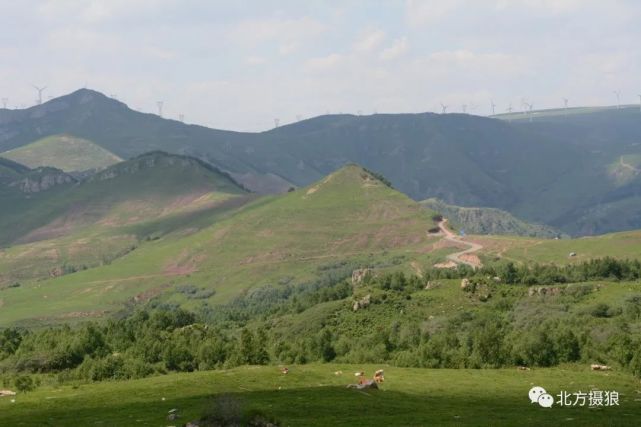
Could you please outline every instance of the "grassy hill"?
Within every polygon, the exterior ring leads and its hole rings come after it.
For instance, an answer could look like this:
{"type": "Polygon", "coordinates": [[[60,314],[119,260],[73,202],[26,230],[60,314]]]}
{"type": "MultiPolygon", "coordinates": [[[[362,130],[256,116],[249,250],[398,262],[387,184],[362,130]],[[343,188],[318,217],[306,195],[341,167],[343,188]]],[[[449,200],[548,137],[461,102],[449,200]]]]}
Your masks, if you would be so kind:
{"type": "Polygon", "coordinates": [[[433,370],[385,367],[386,381],[379,390],[363,392],[345,389],[345,385],[354,380],[352,372],[363,369],[370,374],[381,365],[318,364],[292,367],[289,375],[283,375],[274,367],[246,367],[229,370],[179,374],[122,382],[57,386],[45,386],[34,392],[18,395],[14,404],[6,398],[0,399],[0,422],[6,425],[40,426],[45,425],[85,425],[104,424],[112,426],[149,425],[170,425],[166,418],[170,409],[177,408],[181,418],[173,423],[178,425],[195,420],[225,403],[239,413],[259,412],[283,425],[328,426],[407,426],[428,425],[451,426],[479,426],[502,425],[536,426],[557,424],[562,421],[578,426],[627,426],[641,415],[636,399],[638,386],[637,381],[622,373],[595,373],[573,366],[518,372],[513,369],[487,370],[433,370]],[[594,409],[583,407],[547,409],[531,403],[526,395],[533,384],[542,385],[551,393],[595,389],[620,391],[620,406],[594,409]],[[344,375],[333,375],[341,370],[344,375]]]}
{"type": "Polygon", "coordinates": [[[121,161],[122,159],[90,141],[68,135],[55,135],[38,140],[32,143],[0,154],[0,156],[32,168],[47,166],[58,168],[66,172],[78,172],[103,169],[121,161]]]}
{"type": "Polygon", "coordinates": [[[528,223],[517,218],[505,211],[493,208],[467,207],[462,207],[449,205],[437,199],[429,199],[419,203],[427,208],[440,213],[449,220],[450,224],[457,228],[463,229],[467,234],[514,235],[531,237],[552,238],[559,236],[560,232],[550,227],[542,225],[528,223]]]}
{"type": "Polygon", "coordinates": [[[135,249],[147,240],[157,239],[166,234],[180,230],[185,233],[193,232],[211,223],[218,215],[241,206],[252,198],[230,178],[197,159],[161,153],[150,153],[110,167],[82,182],[58,187],[36,193],[23,193],[12,188],[12,203],[0,212],[0,241],[6,247],[0,251],[0,284],[10,284],[17,281],[54,276],[105,264],[135,249]]]}
{"type": "MultiPolygon", "coordinates": [[[[224,302],[252,288],[269,284],[276,286],[314,280],[325,274],[348,274],[360,266],[414,270],[420,265],[432,262],[448,252],[447,248],[436,248],[431,245],[439,238],[428,236],[426,232],[433,224],[430,212],[399,192],[392,189],[358,166],[348,166],[311,186],[279,196],[264,197],[246,205],[233,215],[190,234],[176,233],[141,245],[134,251],[106,265],[9,290],[2,297],[4,301],[0,324],[30,318],[37,312],[39,317],[59,317],[71,312],[103,313],[112,312],[133,299],[144,300],[161,293],[172,303],[189,306],[196,303],[178,291],[179,286],[188,284],[215,291],[212,302],[224,302]]],[[[108,209],[109,216],[99,222],[108,225],[116,221],[132,233],[142,229],[142,225],[130,224],[132,211],[141,213],[150,207],[137,201],[122,217],[114,207],[108,209]]],[[[87,185],[94,195],[100,176],[109,176],[112,169],[108,169],[87,185]]],[[[213,222],[219,213],[213,211],[211,219],[204,215],[200,220],[213,222]]],[[[121,186],[121,183],[107,181],[105,185],[121,186]]],[[[170,187],[162,185],[158,191],[166,192],[170,187]]],[[[124,168],[128,163],[124,162],[112,168],[124,168]]],[[[114,202],[106,201],[107,206],[113,206],[114,202]]],[[[19,250],[11,247],[7,253],[19,250]]]]}
{"type": "MultiPolygon", "coordinates": [[[[75,212],[68,220],[37,229],[27,237],[34,239],[50,239],[9,248],[0,253],[0,262],[14,272],[44,272],[33,267],[34,258],[47,270],[52,266],[60,266],[63,258],[70,267],[88,265],[94,268],[36,282],[25,281],[20,287],[7,290],[2,296],[4,304],[0,319],[3,324],[32,319],[37,311],[40,321],[55,321],[60,319],[104,316],[132,303],[141,303],[156,297],[165,304],[196,308],[204,304],[224,304],[259,288],[319,283],[329,278],[348,277],[355,268],[370,267],[379,270],[398,270],[419,274],[448,255],[467,247],[425,233],[433,225],[433,213],[357,166],[347,166],[313,185],[278,196],[261,197],[252,201],[233,187],[221,195],[205,197],[206,208],[201,209],[202,197],[185,198],[180,186],[172,192],[171,182],[188,182],[187,188],[195,188],[185,176],[180,180],[170,179],[161,167],[134,186],[127,173],[119,180],[110,176],[116,171],[138,171],[140,164],[124,162],[104,171],[83,185],[100,202],[89,209],[75,212]],[[119,254],[106,262],[98,262],[102,248],[110,248],[106,234],[113,239],[111,252],[119,254]],[[188,288],[210,292],[204,300],[195,299],[183,291],[188,288]],[[113,188],[130,188],[119,198],[109,199],[113,188]],[[91,247],[101,248],[90,263],[79,255],[89,256],[91,247]],[[168,182],[157,187],[163,195],[154,194],[146,185],[158,185],[164,177],[168,182]]],[[[502,260],[567,264],[605,256],[641,259],[639,232],[629,232],[588,238],[561,240],[472,235],[462,240],[480,243],[483,247],[477,254],[486,263],[502,260]]]]}
{"type": "Polygon", "coordinates": [[[461,114],[378,114],[370,116],[332,115],[318,117],[259,133],[230,132],[204,128],[133,111],[121,103],[91,90],[81,90],[27,110],[2,110],[0,131],[9,136],[0,143],[0,151],[15,149],[47,136],[65,134],[89,140],[124,160],[158,148],[168,152],[197,156],[228,172],[250,189],[263,193],[283,191],[292,186],[306,186],[348,163],[354,162],[383,174],[400,190],[416,200],[434,197],[452,205],[493,207],[507,211],[526,221],[549,225],[572,235],[596,234],[641,227],[637,196],[641,180],[628,161],[640,155],[638,141],[641,134],[638,108],[584,108],[538,112],[532,122],[514,115],[508,121],[461,114]]]}
{"type": "Polygon", "coordinates": [[[469,239],[483,245],[484,249],[481,253],[487,260],[496,258],[522,262],[532,262],[562,264],[574,264],[596,258],[608,256],[620,259],[632,259],[641,260],[641,230],[614,233],[598,236],[593,236],[571,239],[552,240],[548,239],[518,238],[503,236],[474,236],[469,239]],[[570,256],[573,252],[576,255],[570,256]]]}

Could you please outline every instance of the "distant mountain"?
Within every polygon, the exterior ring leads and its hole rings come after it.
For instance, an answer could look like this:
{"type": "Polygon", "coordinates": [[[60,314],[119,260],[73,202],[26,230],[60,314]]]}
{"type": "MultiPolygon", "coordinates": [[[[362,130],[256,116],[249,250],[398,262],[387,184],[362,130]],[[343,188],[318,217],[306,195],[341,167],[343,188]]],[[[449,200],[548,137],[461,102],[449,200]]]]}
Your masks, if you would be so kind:
{"type": "Polygon", "coordinates": [[[90,141],[68,135],[55,135],[46,137],[32,143],[0,154],[1,156],[32,168],[43,166],[51,166],[67,172],[80,172],[103,169],[121,161],[122,159],[90,141]]]}
{"type": "Polygon", "coordinates": [[[318,117],[259,133],[245,133],[209,129],[134,111],[124,104],[93,91],[83,89],[28,110],[0,110],[0,151],[15,149],[47,136],[65,134],[88,140],[121,158],[127,159],[152,150],[159,150],[198,157],[226,172],[250,189],[261,193],[282,192],[293,186],[306,186],[347,163],[355,162],[388,178],[396,188],[417,200],[437,198],[449,204],[464,206],[486,206],[505,210],[527,221],[546,224],[574,235],[591,234],[641,227],[641,205],[634,200],[641,195],[641,177],[630,160],[641,154],[641,116],[636,108],[606,109],[579,109],[568,112],[535,112],[530,123],[529,116],[501,116],[501,120],[461,114],[378,114],[370,116],[332,115],[318,117]]]}
{"type": "Polygon", "coordinates": [[[471,207],[461,207],[447,204],[437,199],[427,199],[419,204],[446,217],[453,226],[464,230],[469,234],[510,235],[514,235],[530,237],[549,238],[559,237],[561,232],[545,225],[534,224],[523,221],[517,218],[508,212],[493,208],[471,207]]]}

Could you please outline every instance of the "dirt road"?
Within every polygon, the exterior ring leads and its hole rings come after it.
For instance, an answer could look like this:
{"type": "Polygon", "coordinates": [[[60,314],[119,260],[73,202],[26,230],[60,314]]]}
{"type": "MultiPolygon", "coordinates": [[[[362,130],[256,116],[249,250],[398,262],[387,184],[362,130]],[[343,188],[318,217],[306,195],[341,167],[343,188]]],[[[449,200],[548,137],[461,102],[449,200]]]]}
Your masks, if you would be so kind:
{"type": "Polygon", "coordinates": [[[471,267],[476,268],[483,266],[479,258],[474,253],[479,251],[484,248],[482,245],[475,243],[466,241],[456,236],[452,231],[447,228],[447,219],[444,219],[437,224],[443,235],[443,239],[447,240],[451,242],[468,246],[465,250],[448,255],[447,259],[459,264],[465,264],[471,267]]]}

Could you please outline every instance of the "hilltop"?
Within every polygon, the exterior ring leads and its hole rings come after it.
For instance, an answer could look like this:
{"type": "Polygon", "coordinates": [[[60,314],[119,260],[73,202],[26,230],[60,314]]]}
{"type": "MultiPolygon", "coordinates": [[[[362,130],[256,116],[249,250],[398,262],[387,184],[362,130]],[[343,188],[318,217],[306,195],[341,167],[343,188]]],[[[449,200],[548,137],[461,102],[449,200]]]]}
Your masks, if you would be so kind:
{"type": "MultiPolygon", "coordinates": [[[[40,301],[39,295],[49,295],[49,304],[35,311],[41,316],[61,316],[66,313],[102,310],[113,312],[133,298],[145,300],[152,295],[162,294],[162,299],[172,303],[189,306],[196,302],[180,292],[181,286],[188,285],[211,290],[212,302],[225,302],[249,289],[270,284],[275,286],[316,280],[328,275],[349,275],[358,267],[413,269],[440,257],[441,252],[431,245],[439,238],[428,236],[427,229],[433,227],[432,213],[358,166],[349,165],[310,186],[278,196],[263,197],[234,210],[224,217],[216,211],[200,215],[201,224],[210,224],[188,233],[174,233],[158,239],[143,242],[136,249],[104,265],[40,282],[35,286],[28,284],[4,293],[3,322],[22,319],[23,305],[30,301],[40,301]],[[55,297],[48,292],[54,287],[56,291],[55,297]]],[[[132,215],[140,216],[143,211],[138,201],[124,214],[113,215],[114,209],[107,210],[101,223],[110,225],[120,218],[128,226],[132,215]]],[[[124,168],[129,163],[123,162],[100,173],[108,176],[111,170],[124,168]]],[[[97,178],[84,185],[98,195],[93,185],[103,183],[97,178]]],[[[131,232],[142,228],[134,224],[125,229],[131,232]]],[[[167,186],[161,184],[160,189],[167,192],[167,186]]]]}
{"type": "Polygon", "coordinates": [[[80,172],[103,169],[121,161],[122,159],[90,141],[68,135],[54,135],[39,140],[27,145],[2,153],[2,157],[9,159],[31,168],[46,166],[54,167],[67,172],[80,172]]]}
{"type": "MultiPolygon", "coordinates": [[[[175,230],[197,230],[209,224],[216,215],[238,207],[253,197],[225,174],[197,159],[158,152],[153,152],[112,166],[79,183],[58,170],[58,176],[69,177],[69,183],[37,191],[18,191],[18,186],[10,184],[12,203],[0,212],[0,244],[8,248],[0,252],[0,284],[6,284],[12,281],[55,276],[108,263],[130,252],[146,239],[156,239],[175,230]]],[[[26,171],[13,183],[34,182],[33,174],[51,176],[53,172],[40,169],[26,171]]],[[[49,183],[51,178],[42,180],[49,183]]]]}
{"type": "Polygon", "coordinates": [[[149,151],[158,150],[197,157],[226,172],[249,189],[263,194],[282,192],[293,186],[303,188],[347,163],[354,162],[385,175],[395,187],[416,200],[437,198],[449,204],[467,207],[484,206],[504,210],[526,221],[547,225],[572,235],[596,234],[640,227],[637,194],[641,181],[635,159],[639,154],[637,142],[641,132],[638,109],[573,109],[570,113],[536,112],[532,122],[513,116],[497,119],[461,114],[381,114],[358,116],[344,114],[321,116],[258,133],[236,132],[210,129],[131,110],[124,104],[92,90],[83,89],[26,110],[0,110],[0,152],[19,148],[48,136],[66,134],[89,141],[120,158],[128,159],[149,151]]]}

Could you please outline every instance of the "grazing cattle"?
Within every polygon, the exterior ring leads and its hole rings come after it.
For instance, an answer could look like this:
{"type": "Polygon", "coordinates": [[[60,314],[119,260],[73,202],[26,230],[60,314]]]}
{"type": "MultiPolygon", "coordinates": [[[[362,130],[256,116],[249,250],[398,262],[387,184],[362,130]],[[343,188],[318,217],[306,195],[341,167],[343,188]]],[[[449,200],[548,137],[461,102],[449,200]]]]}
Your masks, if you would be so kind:
{"type": "Polygon", "coordinates": [[[382,383],[384,380],[384,371],[381,369],[376,371],[374,377],[374,381],[377,383],[382,383]]]}

